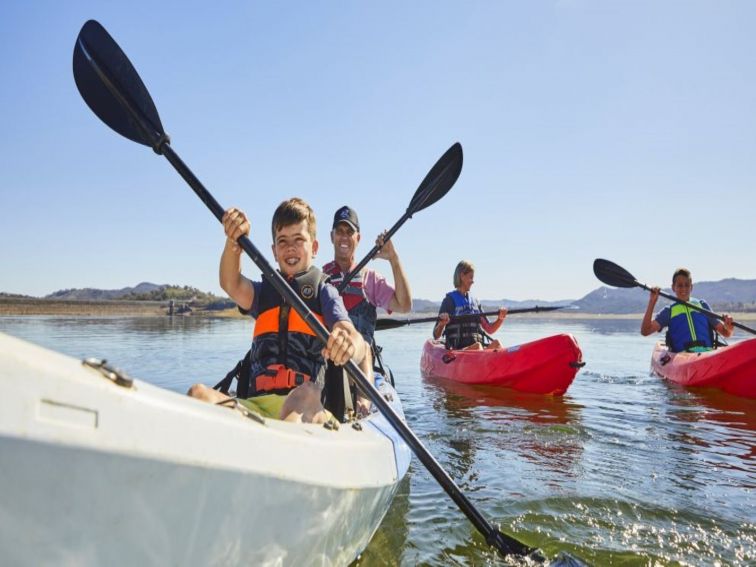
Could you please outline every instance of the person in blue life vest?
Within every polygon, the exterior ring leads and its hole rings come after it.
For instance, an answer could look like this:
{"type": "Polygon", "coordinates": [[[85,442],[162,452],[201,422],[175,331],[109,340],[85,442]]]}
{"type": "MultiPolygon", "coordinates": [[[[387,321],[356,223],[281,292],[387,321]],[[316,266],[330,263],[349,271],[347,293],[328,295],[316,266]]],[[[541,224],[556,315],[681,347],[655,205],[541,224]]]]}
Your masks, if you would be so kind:
{"type": "Polygon", "coordinates": [[[456,266],[453,277],[454,290],[446,294],[442,302],[439,312],[438,321],[433,329],[433,336],[436,340],[444,336],[447,348],[452,349],[476,350],[491,349],[497,350],[503,347],[498,339],[493,340],[484,347],[485,333],[495,333],[501,326],[507,314],[507,308],[500,308],[496,320],[490,323],[484,315],[478,318],[468,318],[455,321],[450,318],[456,316],[482,313],[481,303],[469,293],[474,281],[475,266],[470,262],[462,259],[456,266]]]}
{"type": "MultiPolygon", "coordinates": [[[[297,422],[323,423],[332,418],[321,402],[326,358],[341,366],[353,358],[368,376],[372,376],[372,368],[366,365],[368,346],[352,323],[343,302],[336,289],[312,262],[318,250],[316,235],[316,219],[312,209],[303,199],[293,198],[281,203],[274,213],[272,221],[273,253],[281,274],[314,314],[331,331],[325,347],[305,322],[264,277],[259,281],[251,281],[241,273],[241,248],[236,241],[241,235],[250,235],[250,224],[244,212],[236,208],[227,209],[222,219],[226,240],[219,268],[220,285],[237,304],[240,310],[256,319],[250,355],[250,398],[238,401],[249,409],[268,417],[297,422]]],[[[188,395],[216,404],[230,401],[230,397],[202,384],[195,384],[189,389],[188,395]]]]}
{"type": "MultiPolygon", "coordinates": [[[[733,334],[733,321],[731,315],[725,315],[722,321],[677,302],[665,307],[652,320],[652,315],[659,297],[660,287],[653,287],[650,292],[649,302],[641,326],[641,333],[644,337],[668,327],[667,344],[672,352],[698,352],[708,350],[714,347],[714,331],[728,338],[733,334]]],[[[699,306],[710,311],[709,305],[703,300],[691,298],[693,283],[690,271],[684,268],[679,268],[674,272],[672,282],[672,290],[680,301],[699,306]]]]}
{"type": "MultiPolygon", "coordinates": [[[[381,274],[372,269],[364,268],[352,278],[341,293],[344,302],[352,322],[370,347],[374,346],[374,336],[378,307],[390,312],[408,313],[413,308],[409,283],[392,240],[385,241],[385,231],[376,238],[376,244],[380,249],[375,258],[387,260],[391,266],[394,283],[392,286],[381,274]]],[[[329,281],[338,288],[356,265],[356,251],[361,239],[359,220],[356,212],[348,206],[342,206],[335,212],[330,236],[334,249],[334,259],[323,266],[323,272],[330,277],[329,281]]],[[[363,413],[369,409],[369,401],[358,395],[356,411],[363,413]]],[[[369,348],[367,357],[372,358],[369,348]]]]}

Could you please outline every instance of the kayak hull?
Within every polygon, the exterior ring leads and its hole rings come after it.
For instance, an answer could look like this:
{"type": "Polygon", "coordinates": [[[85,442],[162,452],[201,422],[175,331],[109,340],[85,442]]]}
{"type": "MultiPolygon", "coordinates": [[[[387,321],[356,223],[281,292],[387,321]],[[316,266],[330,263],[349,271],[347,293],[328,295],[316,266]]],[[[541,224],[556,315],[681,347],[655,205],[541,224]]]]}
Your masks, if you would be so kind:
{"type": "Polygon", "coordinates": [[[701,353],[671,353],[663,342],[657,343],[652,354],[651,364],[652,372],[661,377],[686,387],[715,388],[737,396],[756,399],[756,338],[742,341],[710,351],[701,353]]]}
{"type": "Polygon", "coordinates": [[[561,396],[572,383],[579,368],[583,366],[582,353],[574,336],[567,334],[560,334],[498,350],[467,351],[463,350],[446,350],[442,342],[429,340],[424,344],[421,361],[421,373],[426,378],[440,378],[466,384],[503,387],[529,393],[561,396]]]}
{"type": "MultiPolygon", "coordinates": [[[[381,522],[409,465],[410,451],[379,413],[362,421],[362,430],[343,425],[337,431],[310,424],[291,424],[214,406],[135,380],[131,386],[120,386],[79,361],[0,334],[0,384],[5,394],[0,399],[0,484],[6,488],[0,493],[0,564],[25,565],[65,564],[86,565],[133,564],[150,565],[338,565],[351,563],[364,548],[381,522]]],[[[382,388],[401,413],[397,395],[385,382],[382,388]]]]}

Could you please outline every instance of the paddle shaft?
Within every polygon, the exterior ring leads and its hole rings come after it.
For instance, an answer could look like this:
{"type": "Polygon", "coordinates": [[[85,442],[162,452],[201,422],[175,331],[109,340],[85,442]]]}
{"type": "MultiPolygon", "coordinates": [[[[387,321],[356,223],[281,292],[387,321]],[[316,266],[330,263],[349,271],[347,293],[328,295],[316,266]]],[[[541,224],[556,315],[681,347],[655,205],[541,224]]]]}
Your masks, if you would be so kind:
{"type": "MultiPolygon", "coordinates": [[[[495,311],[491,311],[452,316],[450,318],[450,322],[465,320],[473,320],[485,316],[487,317],[499,314],[499,309],[495,311]]],[[[507,309],[507,315],[515,314],[537,312],[554,310],[561,307],[539,307],[537,306],[532,308],[523,308],[507,309]]],[[[429,322],[438,320],[438,316],[434,317],[430,317],[419,320],[421,319],[407,320],[413,323],[424,321],[425,322],[429,322]]]]}
{"type": "MultiPolygon", "coordinates": [[[[345,367],[360,389],[377,407],[442,487],[491,545],[505,545],[498,550],[505,554],[513,553],[520,554],[530,553],[531,549],[515,539],[493,528],[461,491],[453,480],[428,451],[414,433],[401,419],[373,385],[368,380],[354,361],[350,359],[345,367]]],[[[324,344],[327,342],[329,334],[324,325],[318,320],[301,299],[262,255],[248,237],[242,236],[236,241],[258,267],[272,285],[291,305],[324,344]]],[[[161,148],[162,153],[210,210],[218,220],[222,220],[224,210],[174,151],[168,143],[164,143],[161,148]]]]}
{"type": "MultiPolygon", "coordinates": [[[[720,320],[724,320],[724,316],[701,307],[681,300],[673,295],[664,292],[660,290],[659,295],[671,300],[685,305],[690,308],[697,310],[707,315],[720,320]]],[[[756,330],[737,322],[733,321],[733,326],[754,334],[756,334],[756,330]]],[[[634,281],[636,286],[651,292],[652,288],[635,280],[634,281]]]]}
{"type": "MultiPolygon", "coordinates": [[[[438,316],[401,320],[386,318],[378,319],[376,325],[376,330],[386,330],[402,326],[420,323],[437,322],[438,316]]],[[[484,316],[489,316],[498,315],[499,310],[455,316],[450,317],[450,322],[465,320],[472,320],[484,316]]],[[[544,307],[537,306],[532,308],[517,308],[508,310],[508,314],[515,314],[557,310],[562,306],[544,307]]]]}

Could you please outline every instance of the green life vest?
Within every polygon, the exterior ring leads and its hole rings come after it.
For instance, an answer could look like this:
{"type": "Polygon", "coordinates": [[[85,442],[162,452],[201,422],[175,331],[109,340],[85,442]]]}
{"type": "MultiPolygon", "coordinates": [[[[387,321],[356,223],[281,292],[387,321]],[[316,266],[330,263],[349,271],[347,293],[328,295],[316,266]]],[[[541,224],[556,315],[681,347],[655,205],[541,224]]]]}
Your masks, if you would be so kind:
{"type": "MultiPolygon", "coordinates": [[[[667,344],[673,352],[701,350],[707,350],[713,347],[713,329],[708,317],[700,311],[691,308],[681,303],[675,303],[670,306],[670,320],[667,335],[667,344]]],[[[687,303],[705,308],[701,301],[691,298],[687,303]]]]}

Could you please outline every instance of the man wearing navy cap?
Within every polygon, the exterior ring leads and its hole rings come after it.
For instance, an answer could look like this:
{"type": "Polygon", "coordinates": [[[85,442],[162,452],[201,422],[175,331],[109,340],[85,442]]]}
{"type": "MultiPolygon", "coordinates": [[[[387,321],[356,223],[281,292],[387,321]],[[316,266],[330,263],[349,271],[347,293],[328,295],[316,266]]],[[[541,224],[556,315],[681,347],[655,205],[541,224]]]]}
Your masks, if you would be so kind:
{"type": "MultiPolygon", "coordinates": [[[[350,281],[341,293],[343,300],[353,324],[370,345],[374,344],[373,336],[379,307],[391,312],[405,313],[411,311],[412,303],[410,287],[392,240],[385,241],[385,231],[376,238],[376,244],[380,249],[375,258],[389,260],[392,269],[394,282],[393,286],[381,275],[372,269],[364,268],[350,281]]],[[[330,276],[332,284],[339,288],[346,275],[356,266],[355,253],[361,237],[358,217],[355,211],[347,206],[341,206],[334,215],[331,236],[331,240],[334,246],[334,260],[323,267],[323,272],[330,276]]]]}

